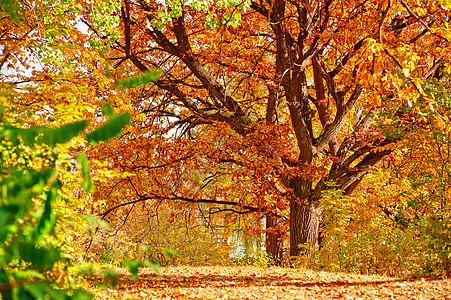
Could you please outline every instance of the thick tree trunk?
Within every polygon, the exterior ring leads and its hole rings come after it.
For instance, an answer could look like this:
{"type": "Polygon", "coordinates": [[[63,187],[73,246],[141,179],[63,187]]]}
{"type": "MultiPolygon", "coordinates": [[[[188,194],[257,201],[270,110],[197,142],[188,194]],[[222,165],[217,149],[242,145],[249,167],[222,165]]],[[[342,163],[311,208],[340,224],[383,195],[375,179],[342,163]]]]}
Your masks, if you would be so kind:
{"type": "Polygon", "coordinates": [[[279,220],[275,217],[270,214],[266,214],[266,252],[276,266],[281,266],[283,262],[283,254],[282,243],[283,239],[282,234],[278,228],[279,220]]]}
{"type": "Polygon", "coordinates": [[[319,227],[322,210],[319,201],[306,201],[299,199],[292,199],[290,202],[290,257],[296,257],[296,256],[308,254],[306,246],[311,246],[315,247],[318,246],[319,240],[319,227]]]}

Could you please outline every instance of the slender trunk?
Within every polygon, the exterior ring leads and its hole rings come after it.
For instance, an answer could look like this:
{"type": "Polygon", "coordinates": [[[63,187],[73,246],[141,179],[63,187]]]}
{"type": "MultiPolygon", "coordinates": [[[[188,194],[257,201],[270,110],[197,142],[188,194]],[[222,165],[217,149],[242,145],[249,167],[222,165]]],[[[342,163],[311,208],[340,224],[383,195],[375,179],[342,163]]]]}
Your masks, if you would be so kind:
{"type": "Polygon", "coordinates": [[[322,209],[318,201],[306,201],[298,199],[292,199],[290,202],[290,257],[296,257],[296,256],[308,254],[306,246],[318,246],[319,240],[319,227],[322,209]]]}
{"type": "Polygon", "coordinates": [[[282,243],[283,239],[282,234],[278,228],[279,220],[275,217],[270,214],[266,214],[266,252],[276,266],[281,266],[283,262],[283,254],[282,243]]]}

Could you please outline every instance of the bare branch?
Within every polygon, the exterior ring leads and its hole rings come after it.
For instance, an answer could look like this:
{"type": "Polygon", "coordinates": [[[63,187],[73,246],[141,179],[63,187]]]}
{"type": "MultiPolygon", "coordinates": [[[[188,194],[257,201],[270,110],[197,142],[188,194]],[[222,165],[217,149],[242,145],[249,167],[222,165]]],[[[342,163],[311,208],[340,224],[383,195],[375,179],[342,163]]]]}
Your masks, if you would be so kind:
{"type": "Polygon", "coordinates": [[[405,2],[406,1],[401,0],[401,3],[406,9],[412,17],[413,17],[424,26],[426,30],[435,36],[446,41],[447,42],[449,42],[450,41],[446,38],[438,34],[430,29],[429,26],[416,15],[405,2]]]}
{"type": "Polygon", "coordinates": [[[389,11],[392,5],[391,0],[388,0],[387,8],[385,10],[381,19],[379,23],[378,29],[377,33],[378,32],[379,43],[383,46],[382,28],[389,11]]]}

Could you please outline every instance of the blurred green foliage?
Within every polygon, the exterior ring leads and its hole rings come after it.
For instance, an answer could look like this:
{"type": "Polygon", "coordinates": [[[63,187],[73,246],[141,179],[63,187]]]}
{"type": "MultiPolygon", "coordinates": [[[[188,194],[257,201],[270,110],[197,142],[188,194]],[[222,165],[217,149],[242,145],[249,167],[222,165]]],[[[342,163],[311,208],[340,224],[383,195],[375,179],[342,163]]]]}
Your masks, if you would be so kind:
{"type": "MultiPolygon", "coordinates": [[[[4,299],[45,299],[49,297],[53,299],[92,299],[91,295],[80,290],[70,291],[56,288],[52,282],[50,273],[56,264],[71,264],[70,259],[66,256],[55,232],[56,220],[61,217],[54,206],[58,199],[62,184],[55,169],[58,158],[58,145],[68,142],[85,130],[87,121],[81,121],[68,124],[56,128],[38,127],[23,128],[11,125],[3,115],[7,108],[2,107],[0,120],[0,151],[1,155],[0,176],[0,244],[4,245],[0,252],[0,293],[4,299]]],[[[108,123],[95,131],[95,141],[106,140],[117,135],[128,122],[129,118],[128,114],[124,114],[120,124],[112,124],[108,123]]],[[[85,177],[84,189],[91,190],[92,186],[89,175],[89,168],[86,159],[83,155],[79,155],[80,166],[85,177]]]]}

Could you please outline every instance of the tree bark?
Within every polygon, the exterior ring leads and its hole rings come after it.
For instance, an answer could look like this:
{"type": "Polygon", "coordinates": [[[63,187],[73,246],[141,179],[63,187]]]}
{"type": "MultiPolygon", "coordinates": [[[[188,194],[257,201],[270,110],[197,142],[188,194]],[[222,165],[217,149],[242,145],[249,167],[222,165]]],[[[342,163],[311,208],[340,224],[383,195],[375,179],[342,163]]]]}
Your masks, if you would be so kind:
{"type": "Polygon", "coordinates": [[[290,202],[290,257],[296,257],[296,256],[308,254],[308,250],[307,246],[317,247],[319,242],[319,227],[322,209],[319,202],[315,201],[306,201],[305,199],[293,198],[290,202]]]}
{"type": "Polygon", "coordinates": [[[271,214],[266,214],[266,253],[271,259],[274,265],[279,266],[283,265],[283,239],[282,234],[278,227],[279,221],[276,217],[271,214]]]}

